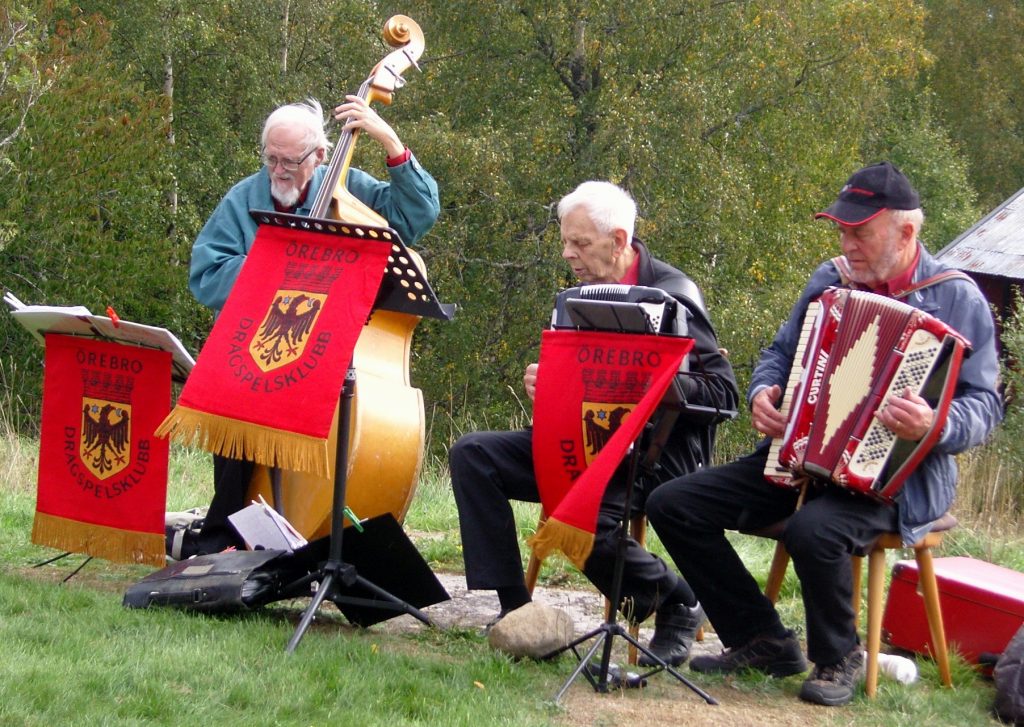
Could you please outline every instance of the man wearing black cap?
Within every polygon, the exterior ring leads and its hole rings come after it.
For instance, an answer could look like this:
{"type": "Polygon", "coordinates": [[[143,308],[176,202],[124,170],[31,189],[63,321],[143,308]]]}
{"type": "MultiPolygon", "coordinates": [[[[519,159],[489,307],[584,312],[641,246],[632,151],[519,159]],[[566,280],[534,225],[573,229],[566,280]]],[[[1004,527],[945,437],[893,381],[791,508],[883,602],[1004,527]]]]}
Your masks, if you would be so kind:
{"type": "MultiPolygon", "coordinates": [[[[850,177],[834,204],[815,217],[830,219],[837,228],[842,255],[819,266],[754,370],[748,394],[754,428],[766,436],[754,452],[726,465],[700,470],[664,484],[647,499],[648,519],[700,601],[726,649],[720,655],[695,657],[689,664],[694,671],[724,673],[752,669],[780,677],[801,673],[807,668],[798,638],[783,623],[725,537],[725,530],[754,530],[789,518],[782,537],[800,579],[806,617],[808,658],[816,665],[801,687],[800,698],[828,706],[848,703],[863,672],[864,658],[854,624],[850,555],[870,544],[883,532],[899,531],[907,544],[920,539],[950,506],[955,495],[956,471],[953,455],[981,443],[1003,415],[996,387],[997,365],[993,324],[987,303],[975,285],[963,276],[939,277],[948,268],[934,259],[917,240],[923,217],[916,191],[897,167],[885,162],[863,168],[850,177]],[[906,481],[893,506],[831,486],[809,488],[806,502],[796,511],[797,491],[768,484],[763,475],[771,439],[784,435],[785,419],[777,409],[794,359],[804,315],[809,303],[830,286],[846,286],[897,298],[946,322],[972,342],[973,352],[963,363],[948,416],[935,446],[906,481]]],[[[927,401],[908,390],[891,398],[874,416],[901,439],[919,441],[931,427],[935,415],[927,401]]]]}

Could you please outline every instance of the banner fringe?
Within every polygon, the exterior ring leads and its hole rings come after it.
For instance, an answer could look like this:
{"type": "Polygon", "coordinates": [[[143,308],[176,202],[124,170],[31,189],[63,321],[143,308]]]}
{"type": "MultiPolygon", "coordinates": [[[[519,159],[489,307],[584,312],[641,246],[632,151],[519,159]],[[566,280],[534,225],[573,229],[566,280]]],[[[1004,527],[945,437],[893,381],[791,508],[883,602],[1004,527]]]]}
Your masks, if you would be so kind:
{"type": "Polygon", "coordinates": [[[327,440],[199,411],[179,404],[168,415],[154,433],[159,437],[170,437],[186,446],[197,446],[205,450],[230,458],[247,460],[268,466],[310,473],[327,479],[330,475],[327,440]]]}
{"type": "Polygon", "coordinates": [[[533,536],[527,541],[537,558],[543,561],[553,550],[560,550],[581,572],[593,548],[594,534],[590,532],[562,522],[550,516],[533,536]]]}
{"type": "Polygon", "coordinates": [[[134,564],[143,564],[159,567],[166,566],[165,535],[125,530],[68,519],[36,511],[31,536],[31,543],[69,552],[81,553],[115,562],[134,564]]]}

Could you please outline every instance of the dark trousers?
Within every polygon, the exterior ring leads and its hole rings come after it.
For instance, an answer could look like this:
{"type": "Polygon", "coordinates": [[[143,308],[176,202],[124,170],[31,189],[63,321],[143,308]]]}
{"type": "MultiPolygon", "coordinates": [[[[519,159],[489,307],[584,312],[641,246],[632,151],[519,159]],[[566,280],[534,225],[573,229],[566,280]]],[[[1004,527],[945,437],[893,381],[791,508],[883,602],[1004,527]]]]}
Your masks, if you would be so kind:
{"type": "Polygon", "coordinates": [[[647,517],[681,572],[697,596],[726,648],[741,646],[759,634],[783,628],[778,615],[725,536],[725,530],[748,530],[764,527],[789,517],[782,539],[791,556],[800,583],[806,613],[808,657],[817,664],[828,665],[838,662],[858,643],[852,607],[851,555],[864,549],[882,533],[896,529],[896,509],[833,486],[811,488],[803,506],[795,512],[797,491],[772,485],[762,477],[768,451],[766,446],[730,464],[701,470],[667,482],[652,493],[647,502],[647,517]]]}
{"type": "Polygon", "coordinates": [[[245,544],[228,520],[228,516],[240,510],[247,505],[245,498],[255,465],[249,461],[213,454],[214,474],[214,494],[197,541],[199,553],[215,553],[231,546],[241,547],[245,544]]]}
{"type": "MultiPolygon", "coordinates": [[[[467,583],[469,589],[492,589],[524,585],[524,576],[511,500],[540,502],[534,474],[530,430],[506,432],[476,432],[461,437],[449,451],[449,463],[453,489],[458,509],[467,583]]],[[[650,615],[679,582],[678,576],[661,560],[648,552],[630,537],[626,542],[622,591],[627,616],[639,622],[650,615]]],[[[608,488],[600,509],[593,551],[583,570],[584,575],[606,596],[612,591],[615,561],[619,540],[619,525],[624,515],[625,479],[618,474],[608,488]]]]}

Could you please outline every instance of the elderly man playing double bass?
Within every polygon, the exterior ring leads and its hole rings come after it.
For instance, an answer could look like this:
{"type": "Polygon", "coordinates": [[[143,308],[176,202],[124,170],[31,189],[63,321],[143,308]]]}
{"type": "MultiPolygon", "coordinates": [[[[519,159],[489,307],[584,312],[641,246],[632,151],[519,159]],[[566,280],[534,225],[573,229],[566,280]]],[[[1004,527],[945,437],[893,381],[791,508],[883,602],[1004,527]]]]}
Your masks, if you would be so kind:
{"type": "MultiPolygon", "coordinates": [[[[325,135],[323,114],[320,104],[313,100],[278,107],[265,121],[261,137],[262,169],[233,186],[214,210],[193,245],[189,281],[190,290],[200,302],[217,312],[224,306],[254,240],[258,226],[249,210],[274,210],[308,216],[327,172],[326,156],[331,144],[325,135]]],[[[358,95],[348,95],[345,102],[334,109],[334,117],[344,123],[343,132],[361,131],[380,144],[387,155],[388,182],[380,181],[362,170],[349,169],[345,187],[355,198],[386,219],[407,245],[417,242],[433,225],[440,210],[437,183],[402,143],[393,128],[358,95]]],[[[243,507],[253,467],[251,462],[214,455],[214,496],[200,529],[167,528],[167,555],[178,560],[243,544],[228,522],[227,517],[243,507]]]]}

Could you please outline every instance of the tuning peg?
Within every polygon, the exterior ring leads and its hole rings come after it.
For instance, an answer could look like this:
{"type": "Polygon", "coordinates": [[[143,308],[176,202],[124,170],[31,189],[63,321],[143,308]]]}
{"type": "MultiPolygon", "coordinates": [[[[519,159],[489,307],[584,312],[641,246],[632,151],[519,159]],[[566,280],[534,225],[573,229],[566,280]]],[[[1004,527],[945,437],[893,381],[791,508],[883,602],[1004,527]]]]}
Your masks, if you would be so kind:
{"type": "Polygon", "coordinates": [[[414,68],[422,73],[422,70],[418,64],[415,56],[407,49],[403,47],[402,51],[409,61],[414,68]]]}
{"type": "Polygon", "coordinates": [[[400,89],[405,85],[406,81],[400,72],[396,71],[391,64],[385,64],[384,69],[394,77],[394,89],[400,89]]]}

